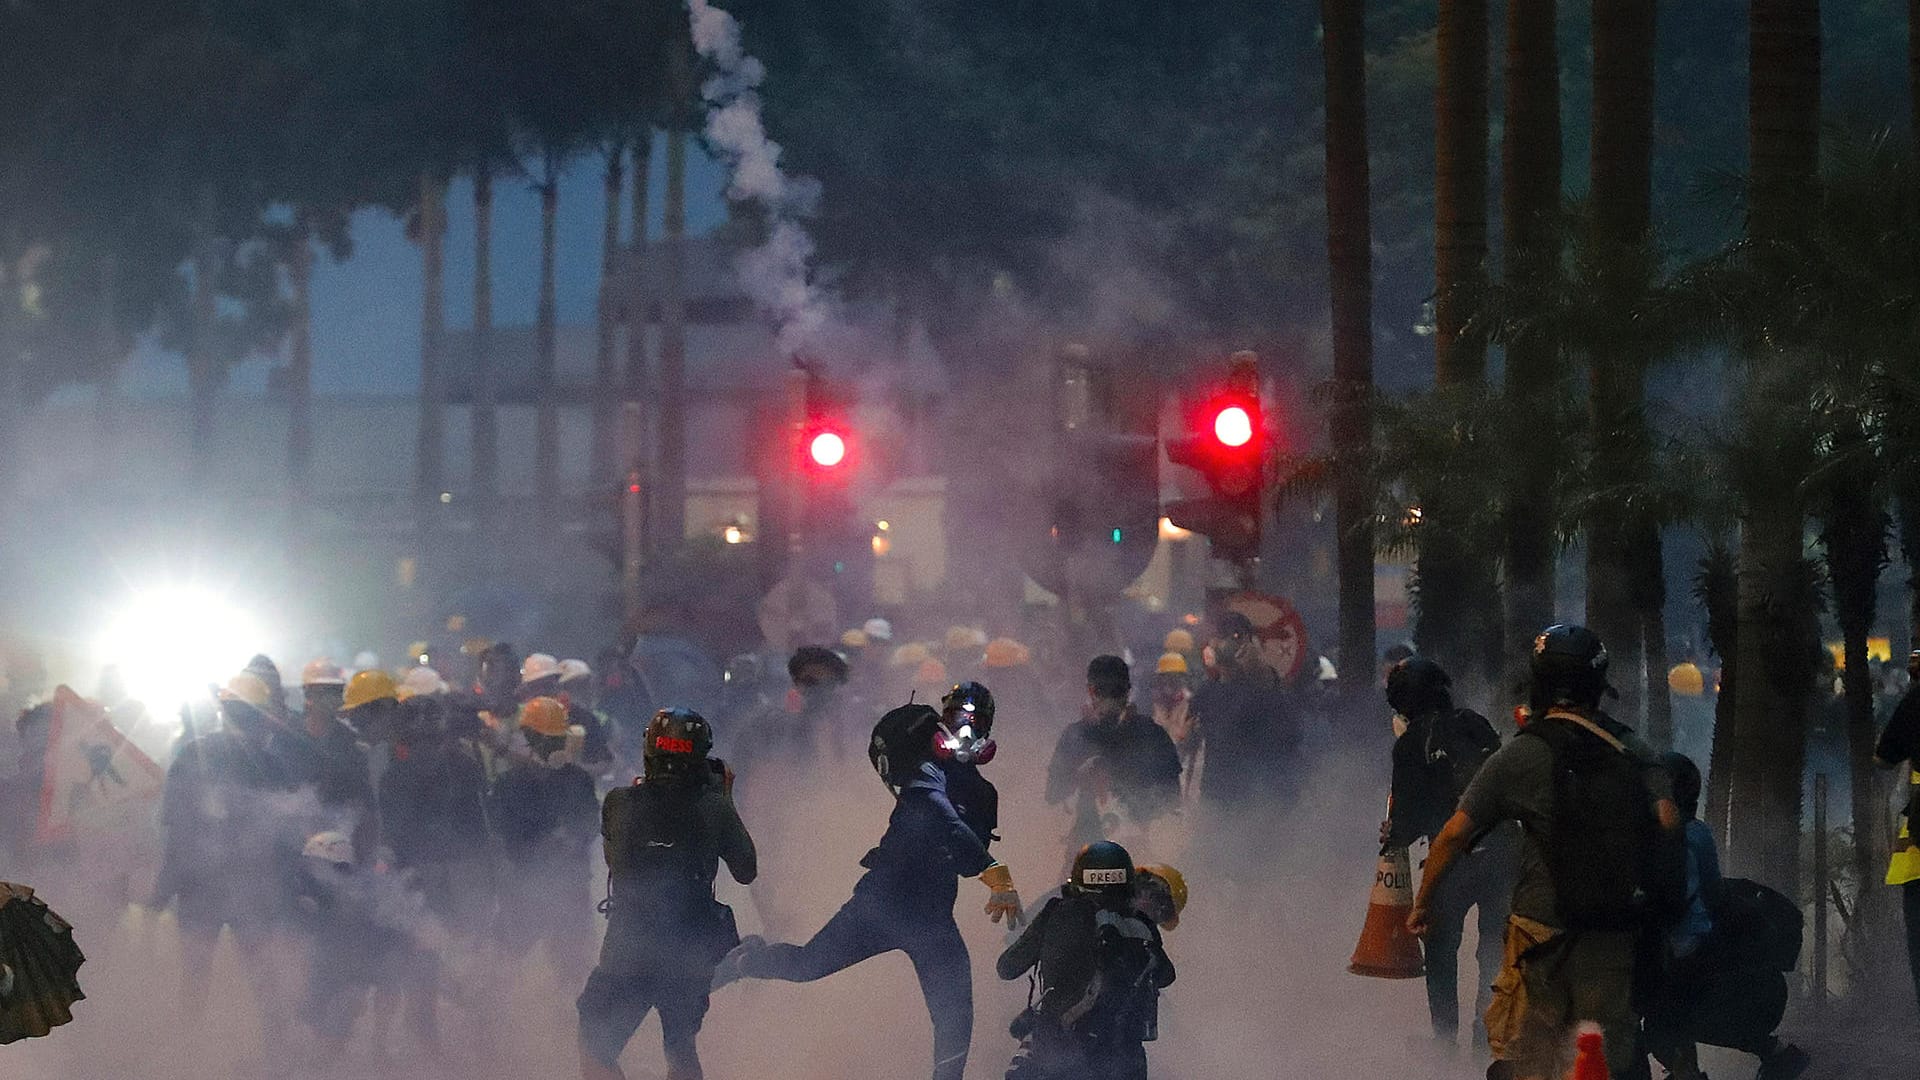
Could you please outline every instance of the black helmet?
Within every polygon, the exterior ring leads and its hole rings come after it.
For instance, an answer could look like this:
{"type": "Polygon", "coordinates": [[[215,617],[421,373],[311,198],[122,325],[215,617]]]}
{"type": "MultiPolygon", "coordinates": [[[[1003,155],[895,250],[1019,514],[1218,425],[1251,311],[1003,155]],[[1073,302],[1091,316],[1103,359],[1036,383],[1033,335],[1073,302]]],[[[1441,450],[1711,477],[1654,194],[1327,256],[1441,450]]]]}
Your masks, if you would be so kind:
{"type": "Polygon", "coordinates": [[[1424,658],[1414,657],[1397,661],[1389,671],[1386,680],[1386,699],[1397,714],[1409,718],[1452,709],[1450,676],[1438,663],[1424,658]]]}
{"type": "Polygon", "coordinates": [[[989,689],[981,683],[970,681],[957,684],[943,697],[939,737],[934,740],[933,753],[941,760],[952,760],[967,764],[985,764],[993,758],[996,748],[991,736],[995,711],[995,701],[989,689]]]}
{"type": "Polygon", "coordinates": [[[911,703],[891,710],[882,717],[873,730],[869,747],[870,763],[888,787],[897,791],[933,754],[936,734],[941,727],[940,716],[930,705],[911,703]]]}
{"type": "Polygon", "coordinates": [[[1703,786],[1702,774],[1692,759],[1678,752],[1667,752],[1661,756],[1661,764],[1671,777],[1674,802],[1685,815],[1691,816],[1697,813],[1703,786]]]}
{"type": "Polygon", "coordinates": [[[700,768],[713,748],[713,734],[710,724],[696,712],[682,708],[665,708],[657,711],[644,733],[643,760],[648,776],[688,775],[700,768]]]}
{"type": "Polygon", "coordinates": [[[1070,885],[1078,891],[1097,894],[1130,893],[1136,872],[1132,856],[1120,845],[1110,841],[1100,841],[1083,847],[1073,862],[1070,885]]]}
{"type": "Polygon", "coordinates": [[[1532,697],[1537,714],[1558,704],[1595,709],[1610,688],[1607,683],[1608,653],[1598,636],[1584,626],[1557,624],[1547,628],[1536,637],[1531,657],[1532,697]]]}

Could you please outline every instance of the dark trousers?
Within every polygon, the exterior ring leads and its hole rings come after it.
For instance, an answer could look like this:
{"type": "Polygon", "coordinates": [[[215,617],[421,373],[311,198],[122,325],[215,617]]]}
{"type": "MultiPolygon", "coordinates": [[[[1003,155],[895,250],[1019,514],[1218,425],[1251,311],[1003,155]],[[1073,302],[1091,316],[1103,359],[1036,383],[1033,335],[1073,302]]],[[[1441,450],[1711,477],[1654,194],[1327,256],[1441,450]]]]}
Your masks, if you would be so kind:
{"type": "Polygon", "coordinates": [[[748,977],[795,982],[812,982],[888,951],[904,951],[912,963],[935,1029],[933,1080],[961,1080],[965,1070],[973,1023],[971,972],[967,949],[949,910],[930,912],[888,902],[883,898],[857,892],[806,945],[774,944],[744,955],[741,972],[748,977]]]}
{"type": "Polygon", "coordinates": [[[1063,1031],[1048,1021],[1036,1026],[1010,1065],[1005,1080],[1147,1080],[1148,1072],[1144,1045],[1137,1040],[1115,1040],[1097,1044],[1063,1031]]]}
{"type": "Polygon", "coordinates": [[[1911,975],[1915,986],[1916,1000],[1920,1000],[1920,880],[1902,885],[1904,919],[1906,931],[1907,950],[1911,975]]]}
{"type": "Polygon", "coordinates": [[[1426,988],[1431,1021],[1436,1038],[1457,1042],[1460,1020],[1458,981],[1459,952],[1469,911],[1477,911],[1478,941],[1476,954],[1479,976],[1474,1015],[1476,1029],[1484,1030],[1478,1018],[1484,1016],[1490,1001],[1492,987],[1503,966],[1504,945],[1517,857],[1510,844],[1490,840],[1488,844],[1464,856],[1441,885],[1434,899],[1431,928],[1425,944],[1426,988]]]}
{"type": "Polygon", "coordinates": [[[613,1067],[627,1043],[651,1011],[659,1011],[668,1075],[675,1080],[698,1080],[702,1075],[696,1042],[709,1006],[709,987],[714,966],[709,956],[689,955],[683,941],[663,938],[617,917],[610,923],[598,963],[577,1002],[581,1050],[605,1066],[613,1067]]]}

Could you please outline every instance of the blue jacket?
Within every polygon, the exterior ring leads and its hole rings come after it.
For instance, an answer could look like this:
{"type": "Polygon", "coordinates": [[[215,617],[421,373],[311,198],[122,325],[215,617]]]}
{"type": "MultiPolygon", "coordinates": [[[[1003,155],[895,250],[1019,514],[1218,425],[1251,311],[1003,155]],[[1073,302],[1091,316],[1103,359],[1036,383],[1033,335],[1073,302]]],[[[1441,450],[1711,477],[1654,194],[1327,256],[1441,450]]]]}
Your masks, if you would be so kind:
{"type": "Polygon", "coordinates": [[[856,888],[857,897],[920,913],[951,916],[959,878],[977,876],[995,861],[988,851],[997,821],[997,790],[971,766],[929,763],[923,764],[915,778],[901,789],[884,836],[860,862],[869,871],[856,888]]]}

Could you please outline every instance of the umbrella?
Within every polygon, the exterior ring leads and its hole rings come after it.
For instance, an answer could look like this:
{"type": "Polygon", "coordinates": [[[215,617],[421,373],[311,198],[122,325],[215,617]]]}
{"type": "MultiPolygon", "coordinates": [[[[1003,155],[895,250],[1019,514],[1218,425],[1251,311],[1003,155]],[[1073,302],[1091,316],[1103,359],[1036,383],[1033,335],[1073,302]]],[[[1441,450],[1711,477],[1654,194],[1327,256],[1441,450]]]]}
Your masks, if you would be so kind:
{"type": "Polygon", "coordinates": [[[0,882],[0,964],[6,969],[0,980],[0,1045],[43,1035],[73,1019],[71,1005],[85,997],[77,982],[77,972],[86,959],[73,940],[71,925],[48,908],[29,887],[0,882]]]}

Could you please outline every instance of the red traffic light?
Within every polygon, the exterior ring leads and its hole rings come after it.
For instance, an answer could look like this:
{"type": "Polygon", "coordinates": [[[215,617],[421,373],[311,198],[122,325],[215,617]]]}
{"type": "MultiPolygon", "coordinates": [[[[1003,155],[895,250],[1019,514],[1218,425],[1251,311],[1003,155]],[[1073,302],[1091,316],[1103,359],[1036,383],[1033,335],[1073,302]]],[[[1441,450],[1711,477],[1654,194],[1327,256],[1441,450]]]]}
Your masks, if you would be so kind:
{"type": "Polygon", "coordinates": [[[1213,430],[1216,439],[1224,446],[1237,449],[1250,443],[1254,437],[1254,424],[1249,411],[1243,406],[1235,404],[1224,407],[1214,415],[1213,430]]]}
{"type": "Polygon", "coordinates": [[[816,466],[829,469],[838,467],[845,461],[847,454],[846,439],[840,434],[831,430],[818,432],[812,435],[808,443],[808,453],[811,460],[816,466]]]}

